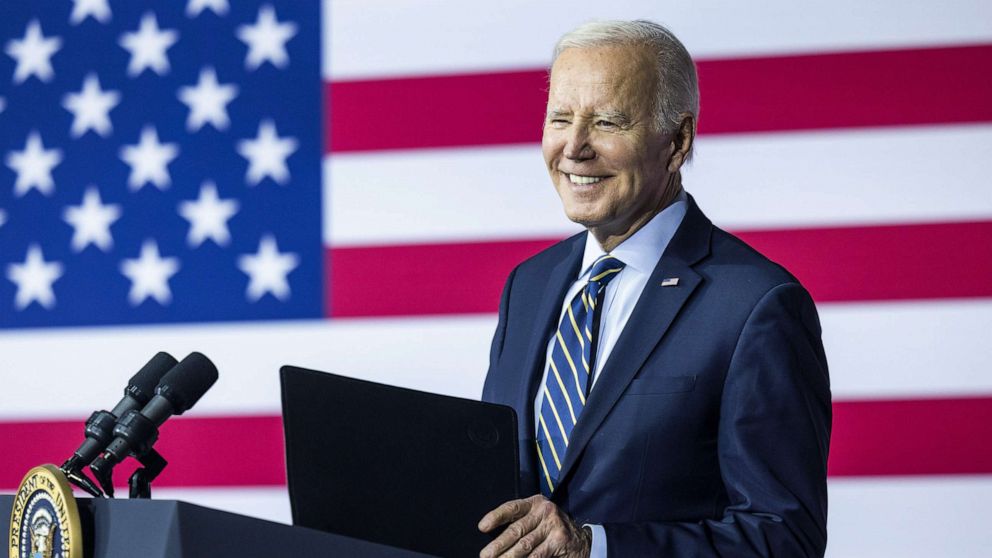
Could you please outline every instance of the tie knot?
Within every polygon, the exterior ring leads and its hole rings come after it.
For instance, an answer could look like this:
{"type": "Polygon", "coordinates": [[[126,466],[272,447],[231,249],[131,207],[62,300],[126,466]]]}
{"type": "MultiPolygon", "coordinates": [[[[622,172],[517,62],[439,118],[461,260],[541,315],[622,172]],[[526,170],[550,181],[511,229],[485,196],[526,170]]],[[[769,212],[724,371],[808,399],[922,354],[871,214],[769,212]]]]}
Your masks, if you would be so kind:
{"type": "Polygon", "coordinates": [[[597,259],[592,266],[590,274],[589,283],[595,284],[600,289],[605,287],[624,267],[625,263],[610,254],[606,254],[597,259]]]}

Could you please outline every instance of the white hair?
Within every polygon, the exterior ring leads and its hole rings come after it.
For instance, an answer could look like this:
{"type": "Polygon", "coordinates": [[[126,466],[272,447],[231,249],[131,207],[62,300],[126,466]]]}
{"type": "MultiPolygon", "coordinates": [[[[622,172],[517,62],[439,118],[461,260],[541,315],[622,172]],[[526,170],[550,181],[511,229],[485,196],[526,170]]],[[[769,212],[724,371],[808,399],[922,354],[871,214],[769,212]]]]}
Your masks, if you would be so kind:
{"type": "Polygon", "coordinates": [[[565,49],[572,48],[588,48],[627,45],[642,45],[650,49],[657,64],[658,82],[655,105],[656,127],[667,134],[680,127],[684,113],[692,114],[694,125],[698,121],[699,109],[699,93],[696,67],[684,45],[665,26],[646,20],[623,21],[618,20],[588,22],[563,35],[556,44],[553,51],[552,64],[565,49]]]}

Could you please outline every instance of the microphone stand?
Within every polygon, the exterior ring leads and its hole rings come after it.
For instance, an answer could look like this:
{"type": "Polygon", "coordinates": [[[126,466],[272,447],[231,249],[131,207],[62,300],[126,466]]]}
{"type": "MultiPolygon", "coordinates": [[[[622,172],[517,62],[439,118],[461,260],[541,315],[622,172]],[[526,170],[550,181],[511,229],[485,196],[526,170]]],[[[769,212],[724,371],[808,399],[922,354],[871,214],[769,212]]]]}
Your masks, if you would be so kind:
{"type": "Polygon", "coordinates": [[[150,499],[151,495],[151,483],[164,469],[168,463],[155,449],[150,448],[143,455],[135,456],[143,466],[135,471],[129,479],[129,497],[133,499],[150,499]]]}
{"type": "Polygon", "coordinates": [[[136,410],[132,410],[123,416],[114,427],[115,441],[109,445],[105,453],[90,464],[90,469],[108,496],[112,498],[114,494],[112,475],[114,467],[128,456],[136,458],[143,466],[135,471],[129,479],[129,494],[131,498],[149,499],[151,492],[151,483],[164,469],[168,463],[153,447],[158,438],[158,429],[156,424],[136,410]],[[129,442],[123,444],[121,448],[115,449],[119,442],[129,442]]]}
{"type": "MultiPolygon", "coordinates": [[[[151,484],[169,463],[155,449],[149,447],[139,453],[131,452],[130,456],[135,458],[144,466],[134,471],[129,480],[129,497],[133,499],[149,499],[151,495],[151,484]]],[[[109,460],[97,460],[89,467],[109,498],[114,498],[114,488],[112,480],[112,473],[115,463],[109,460]]]]}

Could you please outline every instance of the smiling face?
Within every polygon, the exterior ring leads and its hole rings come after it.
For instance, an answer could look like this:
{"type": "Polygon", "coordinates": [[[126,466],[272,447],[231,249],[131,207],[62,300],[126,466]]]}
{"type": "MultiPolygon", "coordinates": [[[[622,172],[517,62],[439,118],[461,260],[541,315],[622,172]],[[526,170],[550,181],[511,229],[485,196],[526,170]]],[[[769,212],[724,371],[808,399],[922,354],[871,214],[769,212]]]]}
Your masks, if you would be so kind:
{"type": "Polygon", "coordinates": [[[570,48],[561,53],[552,67],[546,119],[542,143],[543,155],[553,183],[561,199],[568,219],[586,226],[607,252],[630,236],[670,202],[678,190],[677,173],[682,161],[672,135],[656,129],[654,107],[658,76],[654,62],[645,48],[634,45],[570,48]]]}

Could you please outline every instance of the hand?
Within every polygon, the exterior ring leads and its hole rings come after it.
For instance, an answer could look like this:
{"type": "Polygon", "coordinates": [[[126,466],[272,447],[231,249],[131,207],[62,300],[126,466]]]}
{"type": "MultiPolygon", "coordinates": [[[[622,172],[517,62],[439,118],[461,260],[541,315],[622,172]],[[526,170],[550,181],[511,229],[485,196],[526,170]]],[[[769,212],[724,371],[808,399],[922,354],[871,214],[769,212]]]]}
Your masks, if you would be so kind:
{"type": "Polygon", "coordinates": [[[541,495],[536,495],[526,499],[509,501],[490,512],[479,522],[479,529],[483,532],[490,532],[502,525],[509,524],[502,534],[482,550],[479,558],[520,557],[548,558],[552,557],[569,558],[589,558],[592,533],[576,524],[553,503],[541,495]]]}

